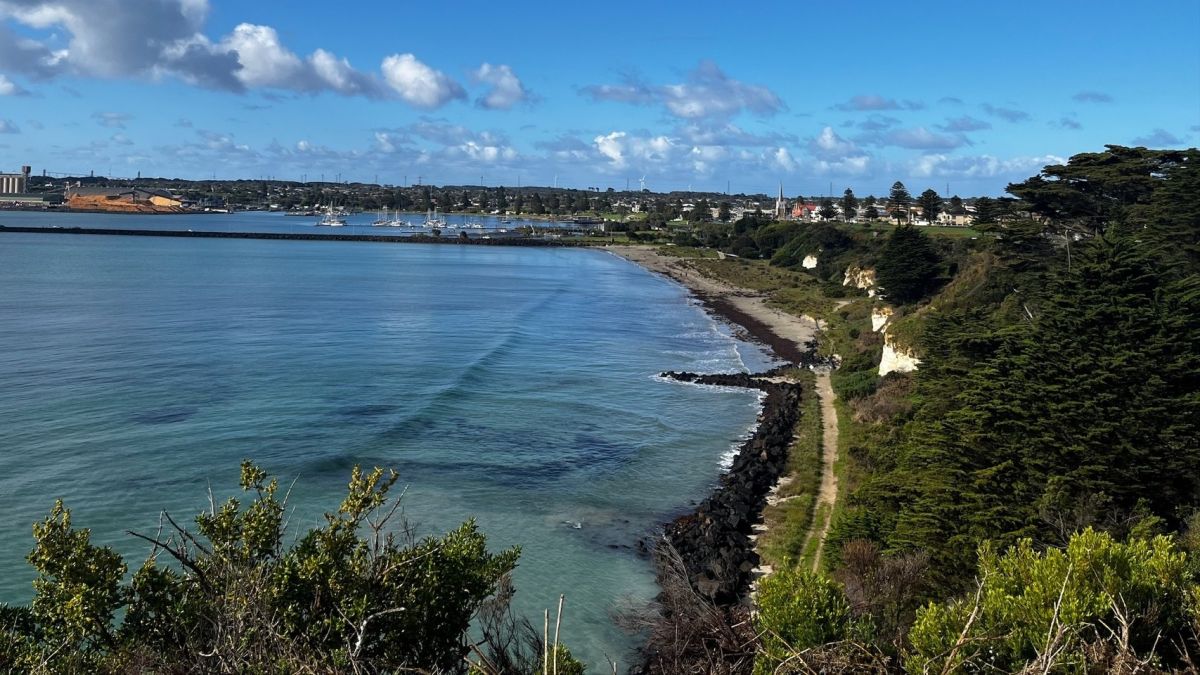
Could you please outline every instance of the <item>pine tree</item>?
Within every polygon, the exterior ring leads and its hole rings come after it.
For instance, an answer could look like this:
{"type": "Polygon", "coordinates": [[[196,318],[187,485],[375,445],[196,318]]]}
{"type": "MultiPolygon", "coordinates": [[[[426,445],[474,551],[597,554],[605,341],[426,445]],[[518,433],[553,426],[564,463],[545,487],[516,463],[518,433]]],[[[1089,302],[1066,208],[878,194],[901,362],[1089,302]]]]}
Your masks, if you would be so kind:
{"type": "Polygon", "coordinates": [[[983,225],[995,223],[997,217],[994,200],[988,197],[980,197],[975,201],[976,219],[976,223],[983,225]]]}
{"type": "Polygon", "coordinates": [[[822,198],[820,205],[819,214],[823,220],[829,221],[837,217],[837,212],[834,206],[832,199],[828,198],[822,198]]]}
{"type": "Polygon", "coordinates": [[[843,195],[841,202],[844,219],[848,222],[853,219],[857,214],[859,203],[851,188],[846,188],[843,195]]]}
{"type": "Polygon", "coordinates": [[[902,304],[914,302],[924,297],[932,288],[940,267],[940,259],[932,244],[924,233],[908,225],[902,225],[893,230],[882,250],[880,260],[876,266],[877,281],[885,296],[891,301],[902,304]]]}
{"type": "Polygon", "coordinates": [[[908,209],[912,200],[909,192],[902,182],[896,181],[893,185],[890,191],[888,208],[894,218],[899,222],[902,220],[908,223],[909,215],[908,209]]]}
{"type": "Polygon", "coordinates": [[[876,198],[872,195],[868,195],[863,202],[863,216],[869,220],[877,220],[879,217],[879,212],[876,198]]]}
{"type": "Polygon", "coordinates": [[[921,207],[925,221],[931,225],[935,223],[942,209],[942,201],[940,196],[932,189],[927,189],[917,198],[917,205],[921,207]]]}

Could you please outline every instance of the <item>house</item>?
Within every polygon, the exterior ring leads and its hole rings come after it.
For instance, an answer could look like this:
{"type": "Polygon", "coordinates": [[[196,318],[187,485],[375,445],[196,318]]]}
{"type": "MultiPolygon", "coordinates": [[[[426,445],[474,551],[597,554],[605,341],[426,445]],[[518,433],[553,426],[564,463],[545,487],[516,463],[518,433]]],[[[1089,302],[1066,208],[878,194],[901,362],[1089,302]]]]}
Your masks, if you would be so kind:
{"type": "Polygon", "coordinates": [[[818,212],[820,207],[816,202],[799,200],[793,205],[791,214],[793,219],[802,220],[819,220],[818,212]]]}
{"type": "Polygon", "coordinates": [[[967,227],[973,224],[975,220],[974,214],[968,210],[964,209],[962,213],[956,214],[952,214],[948,212],[939,213],[937,217],[937,224],[943,226],[967,227]]]}

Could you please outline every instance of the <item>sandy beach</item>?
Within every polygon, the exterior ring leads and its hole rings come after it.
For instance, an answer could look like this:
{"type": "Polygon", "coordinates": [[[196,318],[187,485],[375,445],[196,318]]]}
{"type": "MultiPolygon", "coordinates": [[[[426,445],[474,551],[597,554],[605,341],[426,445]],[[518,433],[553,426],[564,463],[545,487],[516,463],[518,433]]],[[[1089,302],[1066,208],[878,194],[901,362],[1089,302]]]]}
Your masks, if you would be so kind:
{"type": "Polygon", "coordinates": [[[756,339],[770,346],[777,355],[799,365],[807,365],[813,357],[808,346],[817,337],[818,321],[810,317],[798,317],[768,306],[765,295],[741,288],[734,287],[703,275],[689,266],[687,260],[663,255],[651,247],[628,246],[608,246],[607,250],[656,273],[662,274],[687,287],[710,309],[743,328],[756,339]]]}

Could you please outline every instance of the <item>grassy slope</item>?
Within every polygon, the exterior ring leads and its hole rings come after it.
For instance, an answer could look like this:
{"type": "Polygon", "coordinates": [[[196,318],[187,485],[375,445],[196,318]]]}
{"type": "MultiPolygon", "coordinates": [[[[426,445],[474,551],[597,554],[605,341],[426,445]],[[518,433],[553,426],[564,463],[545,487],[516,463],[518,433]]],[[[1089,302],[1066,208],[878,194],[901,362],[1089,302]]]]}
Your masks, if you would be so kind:
{"type": "Polygon", "coordinates": [[[795,431],[796,437],[789,451],[787,474],[789,478],[781,487],[778,493],[779,502],[764,510],[764,521],[768,528],[759,541],[759,550],[766,563],[778,568],[790,563],[798,563],[810,558],[811,554],[801,551],[805,537],[813,522],[813,508],[821,480],[822,444],[822,430],[818,400],[815,392],[814,375],[811,371],[796,370],[796,374],[804,388],[801,416],[795,431]]]}

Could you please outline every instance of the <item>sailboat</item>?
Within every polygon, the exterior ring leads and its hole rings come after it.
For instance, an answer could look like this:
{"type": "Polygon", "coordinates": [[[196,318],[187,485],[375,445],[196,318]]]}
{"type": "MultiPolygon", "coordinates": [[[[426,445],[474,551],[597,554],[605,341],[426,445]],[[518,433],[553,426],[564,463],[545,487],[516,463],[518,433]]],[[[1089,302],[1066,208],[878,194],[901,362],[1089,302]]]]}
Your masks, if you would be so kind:
{"type": "Polygon", "coordinates": [[[430,228],[441,228],[446,226],[446,222],[444,218],[438,217],[437,207],[434,207],[431,211],[427,211],[426,219],[424,225],[430,228]]]}
{"type": "Polygon", "coordinates": [[[343,227],[347,224],[344,218],[343,218],[334,211],[333,203],[331,202],[325,210],[324,214],[320,221],[317,224],[317,226],[339,227],[343,227]]]}
{"type": "Polygon", "coordinates": [[[382,214],[372,223],[373,226],[380,227],[392,226],[393,221],[388,218],[388,209],[389,208],[385,207],[382,214]]]}

